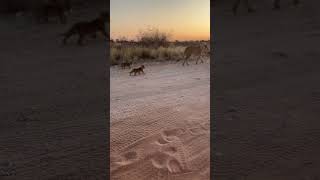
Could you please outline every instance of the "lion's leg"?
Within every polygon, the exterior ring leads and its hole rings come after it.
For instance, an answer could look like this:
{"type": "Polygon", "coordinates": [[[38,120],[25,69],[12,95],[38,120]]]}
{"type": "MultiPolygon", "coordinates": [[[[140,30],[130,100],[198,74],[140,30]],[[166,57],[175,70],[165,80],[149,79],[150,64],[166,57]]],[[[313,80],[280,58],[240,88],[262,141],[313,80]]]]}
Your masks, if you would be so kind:
{"type": "Polygon", "coordinates": [[[186,58],[183,63],[183,67],[185,64],[188,65],[188,60],[186,58]]]}
{"type": "Polygon", "coordinates": [[[200,58],[201,63],[204,63],[203,58],[201,55],[200,58]]]}
{"type": "Polygon", "coordinates": [[[186,60],[186,65],[189,65],[188,60],[189,62],[189,60],[192,55],[191,55],[187,57],[186,60]]]}
{"type": "Polygon", "coordinates": [[[188,59],[189,59],[191,55],[186,55],[186,57],[185,57],[183,65],[186,64],[188,65],[188,59]]]}
{"type": "Polygon", "coordinates": [[[202,62],[201,55],[201,53],[197,58],[196,65],[199,60],[202,62]]]}

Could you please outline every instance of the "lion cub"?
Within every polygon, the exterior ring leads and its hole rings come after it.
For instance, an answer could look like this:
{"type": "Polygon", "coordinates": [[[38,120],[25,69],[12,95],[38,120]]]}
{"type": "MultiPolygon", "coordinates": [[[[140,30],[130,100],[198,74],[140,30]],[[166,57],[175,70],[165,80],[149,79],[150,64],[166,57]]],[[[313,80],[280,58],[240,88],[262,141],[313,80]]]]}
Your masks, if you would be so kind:
{"type": "Polygon", "coordinates": [[[72,36],[74,35],[78,35],[79,36],[78,41],[78,45],[83,45],[83,42],[86,36],[89,35],[92,37],[95,37],[97,32],[99,32],[103,34],[105,38],[108,38],[108,35],[106,31],[105,22],[109,18],[109,14],[105,12],[99,14],[101,15],[95,19],[91,21],[83,21],[76,23],[65,33],[64,33],[60,35],[64,36],[63,43],[66,44],[68,39],[72,36]]]}
{"type": "Polygon", "coordinates": [[[145,74],[143,70],[145,67],[146,66],[142,65],[138,68],[135,68],[130,71],[130,77],[133,72],[135,77],[138,72],[140,75],[141,71],[144,75],[145,74]]]}

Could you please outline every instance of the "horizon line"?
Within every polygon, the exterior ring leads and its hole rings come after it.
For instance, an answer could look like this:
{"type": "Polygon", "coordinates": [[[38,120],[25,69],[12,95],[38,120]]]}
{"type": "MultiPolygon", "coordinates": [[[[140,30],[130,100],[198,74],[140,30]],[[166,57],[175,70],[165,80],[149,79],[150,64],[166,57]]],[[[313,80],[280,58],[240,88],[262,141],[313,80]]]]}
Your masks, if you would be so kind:
{"type": "MultiPolygon", "coordinates": [[[[209,41],[212,39],[210,38],[206,39],[191,39],[187,40],[189,39],[181,40],[178,39],[174,40],[169,40],[166,42],[175,42],[179,41],[177,42],[193,41],[209,41]]],[[[121,42],[138,42],[140,41],[131,39],[123,40],[122,40],[110,38],[109,42],[110,41],[117,41],[117,40],[121,42]]]]}

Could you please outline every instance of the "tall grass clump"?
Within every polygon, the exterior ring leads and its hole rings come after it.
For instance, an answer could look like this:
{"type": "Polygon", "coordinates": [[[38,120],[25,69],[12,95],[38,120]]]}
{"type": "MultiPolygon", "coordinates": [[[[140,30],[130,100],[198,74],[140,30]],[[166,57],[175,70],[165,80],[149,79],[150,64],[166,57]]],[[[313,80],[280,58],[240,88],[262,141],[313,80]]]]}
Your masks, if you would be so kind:
{"type": "Polygon", "coordinates": [[[168,33],[162,32],[157,29],[146,29],[148,30],[142,31],[137,35],[137,39],[135,42],[129,41],[124,36],[116,40],[116,45],[111,47],[111,65],[115,65],[119,64],[123,62],[133,62],[141,60],[176,60],[181,58],[183,54],[185,47],[173,45],[169,46],[170,44],[169,40],[170,34],[168,33]]]}
{"type": "Polygon", "coordinates": [[[143,61],[150,60],[161,60],[159,61],[168,60],[177,60],[181,58],[182,58],[185,47],[181,47],[179,46],[177,47],[170,47],[166,48],[164,47],[160,47],[156,49],[152,48],[138,47],[130,47],[121,49],[117,48],[111,48],[111,65],[115,65],[119,64],[123,62],[134,62],[140,60],[145,60],[143,61]]]}
{"type": "Polygon", "coordinates": [[[158,48],[162,46],[163,47],[168,47],[171,34],[166,32],[161,32],[159,29],[155,28],[148,28],[150,29],[142,30],[141,30],[137,36],[137,42],[141,45],[145,47],[152,48],[158,48]]]}

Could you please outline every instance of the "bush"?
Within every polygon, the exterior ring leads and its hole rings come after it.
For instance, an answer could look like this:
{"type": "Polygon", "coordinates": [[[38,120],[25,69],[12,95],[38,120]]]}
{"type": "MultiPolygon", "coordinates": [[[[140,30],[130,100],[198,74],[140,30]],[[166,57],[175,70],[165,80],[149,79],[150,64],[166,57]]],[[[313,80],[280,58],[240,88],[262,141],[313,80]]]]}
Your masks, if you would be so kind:
{"type": "Polygon", "coordinates": [[[127,41],[129,40],[125,37],[121,37],[112,42],[111,47],[111,65],[117,65],[123,62],[135,62],[139,60],[177,60],[182,58],[185,47],[180,45],[177,45],[172,43],[170,44],[169,40],[170,34],[168,33],[161,32],[157,29],[149,29],[145,31],[141,31],[137,36],[138,42],[131,41],[127,41]]]}
{"type": "Polygon", "coordinates": [[[123,62],[134,62],[138,60],[176,60],[182,57],[185,48],[183,47],[167,47],[169,48],[162,47],[155,49],[154,48],[136,47],[120,48],[112,47],[111,50],[111,65],[117,65],[123,62]]]}
{"type": "Polygon", "coordinates": [[[168,47],[169,43],[169,39],[170,35],[169,33],[161,32],[157,29],[151,28],[140,32],[137,36],[138,43],[143,46],[145,47],[154,48],[164,47],[168,47]]]}

